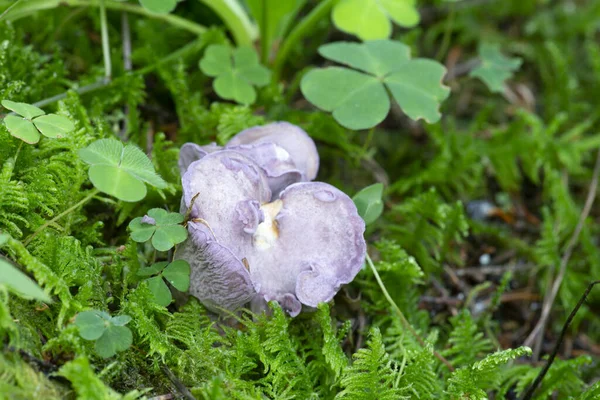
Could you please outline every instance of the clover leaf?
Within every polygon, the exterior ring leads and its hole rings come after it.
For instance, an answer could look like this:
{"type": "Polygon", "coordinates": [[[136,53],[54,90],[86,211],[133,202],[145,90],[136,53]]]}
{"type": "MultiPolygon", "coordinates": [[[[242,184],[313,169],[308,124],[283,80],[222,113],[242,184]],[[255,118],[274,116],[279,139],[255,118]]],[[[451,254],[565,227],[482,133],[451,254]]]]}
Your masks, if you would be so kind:
{"type": "Polygon", "coordinates": [[[422,118],[429,123],[437,122],[441,116],[438,110],[440,102],[448,97],[449,89],[441,83],[446,70],[442,65],[432,60],[424,59],[410,59],[409,47],[396,41],[386,40],[377,40],[363,43],[337,42],[321,46],[318,51],[323,57],[355,68],[330,67],[310,70],[301,80],[301,89],[306,99],[319,108],[332,113],[334,118],[343,126],[352,129],[365,129],[373,127],[384,120],[390,109],[388,90],[407,116],[414,120],[422,118]]]}
{"type": "Polygon", "coordinates": [[[168,213],[165,209],[155,208],[148,211],[148,215],[143,217],[138,217],[132,220],[129,225],[132,239],[137,242],[142,243],[152,239],[152,244],[155,249],[159,251],[167,251],[175,245],[184,241],[187,237],[187,229],[180,224],[184,221],[184,216],[178,213],[168,213]]]}
{"type": "Polygon", "coordinates": [[[521,58],[510,58],[503,55],[498,44],[486,43],[485,42],[480,45],[479,52],[479,56],[481,60],[481,64],[470,72],[470,76],[479,78],[486,84],[490,91],[495,92],[503,92],[504,88],[504,82],[513,76],[513,72],[519,68],[522,62],[521,58]]]}
{"type": "Polygon", "coordinates": [[[250,47],[240,47],[232,50],[229,46],[214,44],[207,48],[204,55],[199,64],[201,70],[205,75],[216,78],[213,82],[213,87],[215,91],[222,99],[233,100],[241,104],[251,104],[255,102],[256,98],[256,92],[253,86],[261,87],[267,84],[270,78],[270,71],[259,63],[258,54],[250,47]]]}
{"type": "Polygon", "coordinates": [[[52,303],[51,298],[39,287],[37,283],[30,278],[25,274],[10,263],[0,258],[0,285],[4,285],[12,292],[17,295],[26,299],[33,299],[45,302],[46,303],[52,303]]]}
{"type": "Polygon", "coordinates": [[[105,311],[91,310],[79,313],[75,319],[75,324],[79,329],[80,336],[86,340],[95,340],[95,350],[101,357],[106,358],[113,356],[118,352],[126,350],[132,343],[132,333],[125,325],[132,320],[128,315],[123,315],[112,317],[105,311]]]}
{"type": "Polygon", "coordinates": [[[171,303],[172,299],[171,291],[163,280],[165,279],[174,287],[178,290],[184,292],[189,289],[190,281],[190,266],[185,260],[177,260],[170,263],[163,262],[156,263],[151,266],[138,271],[138,276],[153,276],[145,280],[148,284],[149,289],[153,293],[156,303],[165,307],[171,303]]]}
{"type": "Polygon", "coordinates": [[[386,39],[390,37],[392,30],[392,24],[390,20],[403,27],[411,27],[415,26],[419,23],[420,17],[416,7],[416,0],[341,0],[336,4],[332,10],[332,20],[336,27],[345,32],[355,35],[364,41],[369,40],[382,39],[386,39]]]}
{"type": "Polygon", "coordinates": [[[40,133],[45,136],[51,138],[61,138],[76,128],[74,124],[66,117],[55,114],[47,114],[39,108],[26,103],[15,102],[8,100],[4,100],[0,103],[4,107],[19,115],[9,115],[4,118],[5,125],[11,135],[29,144],[34,144],[40,141],[40,133]]]}
{"type": "Polygon", "coordinates": [[[355,204],[358,212],[365,222],[366,226],[376,221],[383,212],[383,204],[382,200],[383,190],[383,184],[377,183],[366,187],[359,191],[353,198],[355,204]]]}
{"type": "Polygon", "coordinates": [[[141,149],[131,144],[124,146],[120,141],[113,139],[101,139],[92,143],[86,148],[80,150],[79,155],[82,160],[91,165],[88,173],[91,181],[98,190],[114,196],[123,201],[134,202],[141,200],[146,196],[147,190],[144,182],[160,189],[166,188],[167,184],[155,171],[151,162],[141,149]]]}

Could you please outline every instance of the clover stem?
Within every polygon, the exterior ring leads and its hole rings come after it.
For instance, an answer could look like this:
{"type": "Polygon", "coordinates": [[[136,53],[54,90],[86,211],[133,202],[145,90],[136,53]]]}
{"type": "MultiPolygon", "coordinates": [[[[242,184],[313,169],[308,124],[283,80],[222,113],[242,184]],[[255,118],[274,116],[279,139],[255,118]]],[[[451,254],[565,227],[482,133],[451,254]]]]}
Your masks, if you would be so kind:
{"type": "MultiPolygon", "coordinates": [[[[159,14],[153,13],[140,6],[132,4],[104,0],[106,9],[118,10],[140,15],[154,19],[160,20],[180,29],[186,30],[196,35],[200,35],[206,32],[207,28],[190,20],[171,14],[159,14]]],[[[63,6],[78,7],[100,7],[100,0],[30,0],[26,2],[26,7],[15,8],[9,15],[8,19],[14,20],[31,15],[38,11],[56,8],[63,6]]]]}
{"type": "Polygon", "coordinates": [[[21,139],[20,142],[14,157],[14,164],[15,166],[21,149],[24,142],[21,139]]]}
{"type": "Polygon", "coordinates": [[[245,45],[249,47],[256,38],[257,34],[256,26],[249,19],[248,15],[239,3],[233,0],[199,0],[214,11],[224,23],[233,36],[235,43],[239,46],[245,45]]]}
{"type": "Polygon", "coordinates": [[[110,50],[108,34],[107,21],[106,13],[105,0],[100,0],[100,16],[101,30],[102,46],[104,63],[105,73],[105,81],[108,82],[111,80],[112,74],[112,70],[110,50]]]}
{"type": "Polygon", "coordinates": [[[367,150],[371,143],[375,129],[375,127],[371,127],[373,128],[370,128],[366,139],[363,145],[363,154],[366,153],[367,150]]]}
{"type": "Polygon", "coordinates": [[[301,40],[310,33],[312,29],[322,18],[326,17],[330,10],[338,0],[323,0],[293,29],[283,43],[275,58],[273,66],[272,82],[276,83],[279,82],[283,68],[290,52],[298,43],[301,40]]]}
{"type": "MultiPolygon", "coordinates": [[[[393,309],[398,315],[403,326],[412,334],[422,347],[426,346],[425,342],[412,326],[406,318],[403,313],[389,294],[370,257],[367,252],[366,256],[366,260],[374,275],[377,282],[381,289],[384,296],[393,309]]],[[[447,359],[446,359],[440,354],[437,351],[433,350],[434,356],[440,360],[450,371],[454,371],[454,368],[447,359]]]]}
{"type": "Polygon", "coordinates": [[[41,226],[31,235],[24,241],[24,245],[26,246],[40,233],[47,227],[55,222],[61,218],[67,215],[86,203],[88,202],[100,192],[98,189],[93,189],[88,196],[87,196],[52,219],[48,221],[41,226]]]}

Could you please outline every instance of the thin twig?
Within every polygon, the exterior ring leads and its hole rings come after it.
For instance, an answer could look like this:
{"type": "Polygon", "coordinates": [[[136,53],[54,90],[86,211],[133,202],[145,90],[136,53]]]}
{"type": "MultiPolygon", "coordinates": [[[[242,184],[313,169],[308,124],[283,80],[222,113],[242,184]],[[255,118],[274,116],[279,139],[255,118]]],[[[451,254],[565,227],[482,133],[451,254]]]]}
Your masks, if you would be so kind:
{"type": "Polygon", "coordinates": [[[564,325],[558,340],[552,352],[545,365],[522,398],[522,400],[528,400],[532,398],[533,394],[543,379],[553,362],[559,350],[561,344],[565,336],[572,321],[580,308],[585,301],[590,292],[595,285],[600,283],[600,279],[589,284],[586,290],[568,317],[564,325]]]}
{"type": "MultiPolygon", "coordinates": [[[[133,74],[144,75],[153,71],[163,64],[169,63],[178,58],[188,56],[186,55],[194,50],[201,50],[205,43],[197,39],[193,41],[161,59],[155,63],[138,70],[130,72],[133,74]]],[[[67,97],[68,92],[72,90],[81,95],[110,85],[113,82],[107,82],[103,79],[91,84],[83,86],[77,89],[70,89],[65,92],[42,100],[33,104],[35,106],[41,108],[45,106],[61,100],[67,97]]]]}
{"type": "Polygon", "coordinates": [[[186,400],[197,400],[190,391],[175,375],[167,366],[163,364],[161,368],[167,376],[171,382],[175,385],[178,390],[183,396],[186,400]]]}
{"type": "Polygon", "coordinates": [[[598,150],[593,173],[586,200],[577,225],[569,241],[566,249],[561,261],[558,274],[554,282],[549,291],[545,295],[540,319],[533,330],[524,342],[524,346],[532,347],[532,343],[537,342],[534,348],[534,360],[538,359],[544,330],[553,304],[565,275],[568,262],[578,241],[580,235],[595,199],[600,175],[600,150],[598,150]]]}
{"type": "Polygon", "coordinates": [[[5,347],[5,351],[14,353],[18,353],[22,359],[31,364],[35,364],[40,371],[47,375],[48,374],[56,372],[60,368],[56,365],[39,358],[38,358],[22,349],[17,349],[11,346],[5,347]]]}
{"type": "Polygon", "coordinates": [[[532,263],[521,263],[523,264],[492,265],[467,267],[459,269],[454,270],[456,276],[461,277],[471,275],[476,275],[480,274],[485,275],[501,275],[507,271],[522,271],[530,269],[536,266],[532,263]]]}
{"type": "Polygon", "coordinates": [[[470,72],[475,68],[481,64],[481,60],[477,57],[474,57],[464,62],[460,63],[449,69],[447,73],[444,77],[444,84],[458,77],[466,74],[470,72]]]}
{"type": "MultiPolygon", "coordinates": [[[[86,85],[74,90],[77,93],[81,95],[98,89],[106,86],[110,83],[103,79],[98,81],[91,84],[86,85]]],[[[61,100],[67,97],[68,91],[48,98],[32,104],[35,106],[41,108],[45,106],[61,100]]]]}
{"type": "MultiPolygon", "coordinates": [[[[401,322],[406,329],[412,334],[422,347],[425,347],[426,345],[425,341],[421,337],[415,330],[410,323],[406,318],[403,313],[394,301],[389,294],[378,273],[369,255],[366,253],[366,260],[372,270],[375,277],[386,299],[400,318],[401,322]]],[[[433,352],[434,356],[440,360],[450,371],[454,371],[454,368],[448,360],[446,359],[434,349],[433,352]]]]}
{"type": "Polygon", "coordinates": [[[24,241],[24,246],[26,246],[40,233],[47,227],[55,222],[64,216],[68,214],[89,201],[100,192],[98,189],[94,189],[90,194],[77,203],[67,209],[52,219],[46,222],[24,241]]]}

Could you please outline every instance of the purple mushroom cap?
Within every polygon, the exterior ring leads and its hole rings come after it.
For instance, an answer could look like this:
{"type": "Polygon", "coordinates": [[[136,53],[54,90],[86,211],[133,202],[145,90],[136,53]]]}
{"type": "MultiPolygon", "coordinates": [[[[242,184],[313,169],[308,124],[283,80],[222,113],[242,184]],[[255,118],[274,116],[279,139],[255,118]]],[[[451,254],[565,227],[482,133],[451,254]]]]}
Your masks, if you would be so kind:
{"type": "Polygon", "coordinates": [[[306,132],[298,126],[285,122],[277,122],[255,127],[244,130],[233,137],[228,143],[226,147],[230,147],[250,144],[254,145],[264,143],[273,143],[286,150],[294,161],[296,166],[303,174],[306,180],[310,181],[316,178],[319,165],[319,156],[314,142],[306,132]]]}
{"type": "Polygon", "coordinates": [[[189,237],[175,255],[191,264],[191,279],[190,292],[213,311],[235,310],[249,303],[254,311],[264,311],[267,301],[276,300],[291,316],[296,316],[304,306],[310,308],[331,300],[342,285],[351,282],[364,264],[366,245],[363,236],[365,225],[352,200],[345,194],[329,184],[318,182],[300,182],[289,185],[273,201],[269,178],[259,152],[254,147],[247,155],[232,148],[207,154],[190,164],[182,178],[183,186],[182,213],[190,207],[192,220],[188,223],[189,237]]]}
{"type": "Polygon", "coordinates": [[[213,143],[203,146],[192,143],[185,143],[180,150],[179,163],[180,172],[182,176],[192,163],[202,158],[211,153],[225,150],[234,151],[247,156],[257,163],[263,170],[267,177],[273,198],[276,198],[284,188],[293,183],[306,180],[305,175],[297,167],[289,153],[283,148],[273,143],[265,143],[256,144],[221,147],[213,143]]]}

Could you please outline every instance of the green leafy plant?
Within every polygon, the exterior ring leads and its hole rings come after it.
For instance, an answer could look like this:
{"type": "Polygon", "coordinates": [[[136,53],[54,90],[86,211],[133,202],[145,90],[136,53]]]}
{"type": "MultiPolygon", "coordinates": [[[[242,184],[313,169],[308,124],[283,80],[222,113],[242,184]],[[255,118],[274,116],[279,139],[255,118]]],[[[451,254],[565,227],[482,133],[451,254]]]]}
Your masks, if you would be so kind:
{"type": "Polygon", "coordinates": [[[74,124],[66,117],[55,114],[47,114],[41,109],[32,105],[25,103],[14,102],[9,100],[3,100],[1,105],[17,114],[20,116],[9,115],[4,118],[4,123],[11,135],[24,141],[29,144],[34,144],[39,142],[41,135],[51,138],[63,138],[67,134],[75,129],[74,124]]]}
{"type": "Polygon", "coordinates": [[[163,209],[154,208],[148,211],[147,217],[138,217],[132,220],[129,225],[131,232],[131,238],[137,242],[142,243],[152,239],[152,244],[155,249],[159,251],[168,251],[174,246],[184,241],[187,237],[187,230],[182,225],[184,218],[183,214],[175,213],[170,213],[163,209]]]}
{"type": "Polygon", "coordinates": [[[293,21],[293,17],[297,14],[306,2],[306,0],[247,0],[249,10],[259,26],[260,30],[260,34],[261,58],[263,62],[267,61],[274,42],[282,38],[293,21]]]}
{"type": "Polygon", "coordinates": [[[253,86],[261,87],[265,85],[269,82],[270,76],[269,70],[260,64],[257,53],[250,47],[240,47],[232,50],[229,46],[223,45],[211,45],[206,50],[204,55],[199,64],[201,71],[208,76],[217,78],[213,81],[213,87],[216,93],[223,99],[232,100],[242,104],[251,104],[255,102],[256,98],[256,92],[253,86]]]}
{"type": "Polygon", "coordinates": [[[383,184],[377,183],[372,185],[365,187],[354,196],[353,200],[357,208],[359,214],[365,221],[367,225],[371,224],[379,218],[383,211],[384,206],[382,201],[383,189],[383,184]]]}
{"type": "Polygon", "coordinates": [[[356,69],[333,67],[311,70],[302,79],[301,88],[305,98],[319,108],[333,113],[333,117],[342,125],[351,129],[365,129],[373,127],[383,121],[390,109],[389,91],[405,113],[414,120],[422,118],[431,123],[439,121],[441,115],[438,110],[440,102],[448,97],[449,89],[441,84],[446,69],[437,62],[426,59],[410,59],[410,49],[401,43],[388,40],[379,40],[364,43],[336,42],[319,47],[319,53],[326,58],[349,66],[356,69]]]}
{"type": "Polygon", "coordinates": [[[170,304],[172,300],[171,292],[166,284],[164,280],[165,278],[173,287],[185,293],[189,288],[190,282],[190,266],[185,260],[177,260],[170,263],[166,262],[162,262],[156,263],[149,267],[138,270],[138,276],[151,277],[145,280],[154,296],[156,303],[162,306],[166,306],[170,304]]]}
{"type": "MultiPolygon", "coordinates": [[[[16,99],[28,103],[15,113],[0,106],[0,131],[0,245],[0,397],[19,399],[125,399],[169,397],[216,399],[504,399],[533,394],[532,399],[597,399],[600,392],[598,358],[592,350],[600,340],[599,293],[591,291],[568,329],[574,351],[560,350],[538,386],[531,391],[561,325],[593,277],[600,276],[600,251],[597,244],[599,202],[595,185],[600,165],[594,158],[599,146],[597,96],[600,91],[599,2],[578,0],[575,7],[552,1],[487,2],[444,0],[186,0],[0,0],[0,99],[16,99]],[[354,195],[357,208],[367,224],[368,265],[330,301],[292,319],[275,301],[265,315],[243,311],[218,319],[193,296],[181,295],[191,279],[188,267],[171,263],[185,234],[180,217],[162,210],[179,210],[181,193],[178,153],[183,142],[224,145],[242,129],[283,120],[300,126],[315,140],[320,160],[319,179],[354,195]],[[545,297],[563,264],[566,271],[544,328],[531,347],[542,349],[531,357],[527,348],[505,349],[507,343],[521,343],[538,313],[515,314],[515,304],[526,308],[534,296],[545,297]],[[58,140],[44,140],[44,115],[29,103],[67,118],[76,127],[58,140]],[[210,62],[211,76],[194,67],[207,47],[236,43],[210,62]],[[448,67],[453,97],[442,84],[443,66],[409,58],[408,47],[415,58],[435,58],[448,67]],[[113,140],[106,150],[84,154],[101,138],[113,140]],[[39,140],[33,147],[14,137],[11,119],[28,141],[39,140]],[[338,47],[345,34],[367,42],[338,47]],[[94,341],[82,340],[78,324],[66,322],[79,313],[83,332],[94,341]],[[313,97],[299,93],[314,74],[313,97]],[[220,101],[221,83],[229,99],[220,101]],[[376,37],[393,44],[371,44],[376,37]],[[351,130],[372,127],[367,135],[351,130]],[[478,59],[471,59],[471,49],[478,49],[478,59]],[[235,57],[242,45],[248,54],[235,57]],[[437,110],[443,104],[443,122],[437,110]]],[[[240,261],[252,271],[253,259],[240,261]]]]}
{"type": "Polygon", "coordinates": [[[498,370],[510,361],[523,356],[531,354],[531,350],[527,347],[521,347],[519,348],[506,350],[493,353],[467,367],[457,369],[448,380],[448,393],[454,398],[465,398],[463,397],[482,399],[488,398],[486,391],[498,386],[498,370]]]}
{"type": "Polygon", "coordinates": [[[79,313],[76,317],[74,323],[78,327],[80,336],[86,340],[95,341],[95,350],[102,358],[110,358],[118,352],[127,350],[132,343],[132,333],[125,325],[131,321],[131,317],[127,315],[121,315],[114,317],[103,311],[91,310],[79,313]]]}
{"type": "Polygon", "coordinates": [[[113,139],[101,139],[92,143],[87,147],[79,151],[80,158],[90,165],[89,172],[90,180],[98,190],[116,197],[121,200],[129,202],[135,202],[143,199],[147,193],[145,182],[159,189],[167,188],[166,182],[156,173],[150,160],[139,148],[131,144],[124,146],[120,141],[113,139]]]}
{"type": "Polygon", "coordinates": [[[178,2],[183,0],[139,0],[140,4],[146,9],[154,13],[161,14],[165,14],[169,13],[174,10],[178,2]]]}
{"type": "Polygon", "coordinates": [[[341,0],[333,7],[332,14],[332,20],[337,28],[345,32],[355,35],[364,41],[368,40],[385,39],[389,38],[392,32],[392,21],[402,27],[413,27],[419,23],[420,17],[416,7],[416,0],[341,0]]]}
{"type": "Polygon", "coordinates": [[[470,72],[470,76],[480,78],[486,85],[490,91],[499,93],[503,92],[505,81],[511,78],[514,72],[521,66],[522,60],[519,58],[510,58],[503,55],[500,50],[500,45],[484,42],[479,46],[479,56],[482,63],[470,72]]]}
{"type": "Polygon", "coordinates": [[[10,263],[0,258],[0,285],[6,286],[9,290],[17,295],[26,299],[32,299],[41,301],[47,303],[52,303],[52,299],[37,285],[38,284],[10,263]]]}

